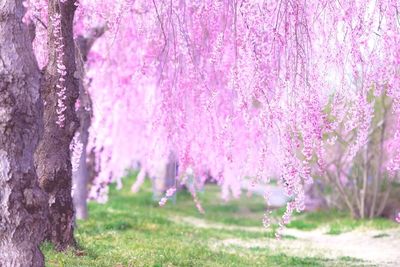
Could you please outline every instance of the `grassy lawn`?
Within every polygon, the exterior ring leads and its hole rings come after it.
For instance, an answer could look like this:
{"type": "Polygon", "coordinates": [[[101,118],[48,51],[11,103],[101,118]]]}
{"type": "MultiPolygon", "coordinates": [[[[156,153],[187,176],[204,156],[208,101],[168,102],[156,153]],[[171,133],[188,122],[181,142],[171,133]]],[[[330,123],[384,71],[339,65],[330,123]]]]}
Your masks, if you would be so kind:
{"type": "MultiPolygon", "coordinates": [[[[182,192],[177,195],[176,204],[169,202],[165,207],[161,208],[152,201],[152,195],[149,184],[146,184],[138,194],[134,195],[128,191],[134,179],[133,176],[124,180],[126,185],[123,190],[117,191],[113,187],[110,191],[110,201],[104,205],[93,203],[89,205],[90,218],[86,221],[79,221],[75,234],[79,244],[79,249],[61,253],[56,253],[48,243],[42,246],[46,259],[46,266],[86,267],[103,266],[235,266],[351,266],[354,259],[346,257],[333,260],[319,257],[313,257],[303,258],[286,255],[277,249],[271,250],[265,247],[255,248],[242,248],[220,249],[212,245],[222,240],[238,239],[250,242],[255,239],[267,242],[273,240],[273,231],[246,231],[246,228],[261,227],[261,220],[264,209],[263,199],[259,197],[248,198],[244,194],[241,200],[223,203],[216,197],[219,189],[214,186],[209,186],[205,192],[199,195],[207,214],[202,215],[197,211],[191,198],[187,193],[182,192]],[[199,227],[179,222],[185,218],[196,218],[222,226],[227,225],[226,229],[222,227],[216,228],[199,227]]],[[[384,229],[397,226],[387,220],[357,221],[352,220],[342,213],[329,211],[296,215],[295,219],[289,227],[305,230],[310,230],[322,226],[327,226],[330,234],[337,234],[360,227],[371,227],[384,229]]],[[[280,215],[284,211],[276,210],[274,216],[280,215]]],[[[290,239],[290,235],[283,238],[290,239]]]]}
{"type": "Polygon", "coordinates": [[[394,228],[399,226],[393,221],[391,221],[384,218],[377,218],[370,220],[365,219],[361,220],[355,220],[349,217],[347,213],[329,210],[330,211],[323,211],[306,213],[297,215],[292,222],[287,226],[290,228],[294,228],[305,231],[309,230],[313,230],[319,227],[325,227],[328,229],[326,233],[328,234],[335,235],[351,231],[358,228],[381,230],[394,228]]]}

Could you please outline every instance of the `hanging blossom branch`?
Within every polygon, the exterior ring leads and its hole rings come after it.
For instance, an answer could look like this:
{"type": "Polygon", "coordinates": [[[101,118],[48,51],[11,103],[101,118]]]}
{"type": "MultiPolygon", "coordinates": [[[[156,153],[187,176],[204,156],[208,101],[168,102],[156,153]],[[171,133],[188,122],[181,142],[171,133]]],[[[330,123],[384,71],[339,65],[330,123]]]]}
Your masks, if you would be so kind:
{"type": "MultiPolygon", "coordinates": [[[[95,122],[92,131],[96,137],[96,152],[105,164],[99,176],[107,182],[118,179],[127,164],[125,158],[136,152],[140,161],[148,162],[156,147],[163,151],[174,147],[178,156],[181,175],[189,166],[200,178],[206,171],[230,191],[239,186],[243,177],[254,177],[257,183],[268,182],[268,177],[279,177],[290,201],[281,223],[282,227],[289,222],[291,213],[305,209],[304,186],[313,181],[312,177],[324,175],[330,155],[324,151],[344,139],[337,132],[345,125],[351,138],[346,143],[343,160],[355,161],[364,148],[371,125],[373,104],[369,99],[368,89],[375,84],[381,89],[387,86],[392,98],[398,98],[399,35],[393,7],[396,1],[377,1],[387,6],[379,41],[380,52],[369,53],[368,41],[376,27],[366,20],[368,1],[307,1],[301,0],[259,1],[243,0],[238,4],[231,1],[136,1],[135,3],[135,16],[121,16],[121,24],[118,29],[121,36],[96,47],[91,59],[100,63],[93,67],[94,100],[103,103],[94,109],[95,122]],[[129,118],[113,112],[116,102],[125,110],[135,107],[129,118]],[[132,135],[145,142],[130,142],[132,135]],[[150,127],[152,131],[149,137],[144,135],[150,127]],[[348,112],[343,105],[353,107],[348,112]],[[106,91],[98,88],[113,88],[106,91]]],[[[400,156],[388,158],[393,160],[389,167],[397,173],[399,169],[400,156]]],[[[395,140],[390,151],[396,155],[400,154],[395,140]]],[[[168,192],[162,204],[172,192],[168,192]]]]}
{"type": "Polygon", "coordinates": [[[167,203],[168,199],[172,197],[175,193],[176,192],[176,188],[174,187],[170,188],[169,188],[166,193],[164,197],[159,201],[159,205],[162,206],[163,206],[167,203]]]}
{"type": "Polygon", "coordinates": [[[75,172],[78,170],[82,153],[83,151],[83,144],[81,141],[79,132],[77,132],[74,137],[70,145],[71,157],[72,171],[75,172]]]}
{"type": "MultiPolygon", "coordinates": [[[[56,46],[55,51],[56,49],[56,64],[57,72],[59,76],[56,86],[58,90],[57,95],[58,96],[56,112],[57,114],[57,120],[56,122],[59,127],[64,128],[65,124],[65,117],[64,113],[67,108],[65,104],[66,97],[66,87],[65,83],[66,81],[65,77],[67,76],[67,69],[63,61],[64,55],[65,55],[64,50],[62,31],[61,22],[61,13],[56,13],[50,17],[50,21],[53,27],[53,35],[55,39],[54,43],[56,46]]],[[[60,0],[60,3],[65,3],[69,0],[60,0]]],[[[74,6],[79,6],[78,2],[74,2],[74,6]]]]}
{"type": "MultiPolygon", "coordinates": [[[[57,93],[58,98],[57,103],[57,107],[56,111],[57,115],[57,119],[56,123],[63,129],[65,120],[64,112],[67,108],[64,103],[66,96],[65,76],[67,75],[66,67],[63,62],[64,53],[63,50],[64,45],[63,44],[63,39],[61,29],[61,13],[56,13],[49,18],[54,28],[53,33],[55,39],[54,43],[56,46],[56,62],[57,70],[59,77],[57,82],[56,87],[59,91],[57,93]]],[[[64,2],[67,0],[63,0],[60,2],[64,2]]]]}

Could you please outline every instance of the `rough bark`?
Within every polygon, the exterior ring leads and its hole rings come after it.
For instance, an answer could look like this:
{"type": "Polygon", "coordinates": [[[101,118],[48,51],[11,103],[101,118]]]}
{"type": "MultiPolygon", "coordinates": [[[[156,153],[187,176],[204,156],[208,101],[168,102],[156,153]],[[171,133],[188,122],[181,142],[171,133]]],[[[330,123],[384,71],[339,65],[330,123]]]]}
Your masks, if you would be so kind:
{"type": "Polygon", "coordinates": [[[62,42],[64,55],[62,59],[67,71],[64,82],[66,89],[64,104],[67,108],[64,112],[65,120],[64,128],[57,125],[57,104],[58,98],[57,93],[59,90],[56,86],[61,76],[57,71],[57,40],[53,23],[49,20],[48,27],[49,62],[44,71],[44,76],[41,89],[44,103],[44,121],[45,127],[43,136],[39,143],[35,156],[35,162],[39,178],[40,186],[49,194],[49,200],[48,204],[50,213],[49,217],[50,227],[46,237],[54,244],[57,250],[65,250],[67,247],[76,245],[73,234],[74,218],[73,202],[71,194],[72,178],[72,171],[69,146],[76,130],[79,124],[75,111],[75,103],[79,95],[79,88],[78,79],[74,77],[76,69],[75,58],[75,47],[73,37],[73,18],[76,7],[73,0],[69,0],[64,3],[56,0],[49,0],[48,5],[49,18],[57,14],[61,14],[61,30],[63,39],[62,42]]]}
{"type": "Polygon", "coordinates": [[[15,266],[44,266],[44,258],[38,247],[44,236],[46,228],[46,196],[39,187],[35,170],[33,157],[43,125],[41,110],[41,103],[39,91],[40,85],[40,73],[33,52],[28,27],[21,22],[24,12],[21,0],[1,0],[0,5],[0,266],[4,267],[15,266]]]}
{"type": "Polygon", "coordinates": [[[93,114],[92,109],[92,102],[84,81],[85,75],[85,65],[89,51],[96,39],[100,37],[104,32],[104,28],[95,28],[87,37],[79,36],[76,41],[75,60],[77,67],[77,73],[79,77],[79,107],[77,111],[77,115],[80,123],[80,126],[76,134],[79,134],[78,138],[82,145],[82,153],[80,157],[78,169],[73,174],[73,200],[75,211],[75,217],[78,219],[86,219],[88,216],[87,206],[88,188],[89,174],[86,151],[89,137],[89,128],[91,124],[91,119],[93,114]]]}

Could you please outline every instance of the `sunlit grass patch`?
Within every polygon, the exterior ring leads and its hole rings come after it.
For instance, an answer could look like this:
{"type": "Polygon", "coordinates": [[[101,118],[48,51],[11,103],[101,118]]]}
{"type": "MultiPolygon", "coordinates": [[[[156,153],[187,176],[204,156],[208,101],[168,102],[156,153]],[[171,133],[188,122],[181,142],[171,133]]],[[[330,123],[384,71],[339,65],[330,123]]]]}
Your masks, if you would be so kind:
{"type": "MultiPolygon", "coordinates": [[[[142,190],[136,194],[132,194],[129,189],[133,179],[124,179],[126,186],[119,191],[112,187],[110,191],[110,201],[105,204],[89,203],[89,219],[85,221],[77,221],[76,236],[80,248],[62,253],[56,253],[48,243],[42,247],[46,257],[46,266],[86,267],[111,266],[247,266],[350,266],[354,260],[345,258],[333,260],[319,257],[300,257],[286,254],[277,249],[273,250],[268,248],[268,241],[275,241],[273,231],[262,228],[262,216],[264,212],[264,200],[260,197],[249,198],[244,195],[242,199],[226,203],[220,201],[218,188],[213,185],[207,186],[207,191],[198,194],[207,213],[203,215],[198,212],[189,194],[182,192],[178,193],[175,205],[171,202],[162,208],[153,200],[149,184],[145,184],[142,190]],[[245,248],[241,247],[234,247],[231,251],[211,246],[219,240],[236,239],[250,244],[255,240],[264,240],[265,246],[245,248]],[[210,224],[218,225],[218,227],[200,227],[182,222],[181,218],[196,218],[210,224]]],[[[339,232],[348,227],[359,227],[360,225],[341,213],[320,212],[296,215],[290,227],[306,230],[317,228],[324,225],[330,225],[339,232]]],[[[385,221],[379,220],[370,224],[366,222],[361,224],[370,227],[384,228],[393,226],[385,221]]],[[[282,240],[286,242],[296,241],[296,237],[284,234],[282,240]]],[[[281,214],[282,210],[275,210],[272,215],[278,218],[281,214]]]]}

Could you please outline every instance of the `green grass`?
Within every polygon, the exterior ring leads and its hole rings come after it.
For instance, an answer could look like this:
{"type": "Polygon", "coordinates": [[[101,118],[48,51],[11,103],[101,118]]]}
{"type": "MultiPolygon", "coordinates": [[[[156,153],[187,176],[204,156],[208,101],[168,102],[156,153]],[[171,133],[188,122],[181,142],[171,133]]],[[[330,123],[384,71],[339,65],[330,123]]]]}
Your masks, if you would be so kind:
{"type": "Polygon", "coordinates": [[[293,221],[287,226],[290,228],[294,228],[305,231],[309,230],[313,230],[319,227],[327,227],[328,229],[327,234],[335,235],[351,231],[358,228],[364,228],[369,229],[382,230],[399,227],[397,223],[391,221],[384,218],[375,218],[371,220],[363,219],[356,220],[351,218],[347,213],[334,210],[324,211],[312,212],[300,214],[295,215],[293,221]]]}
{"type": "MultiPolygon", "coordinates": [[[[80,248],[62,253],[55,252],[50,244],[43,244],[42,249],[46,258],[46,266],[87,267],[108,266],[213,266],[349,266],[353,259],[342,258],[335,260],[315,257],[311,258],[302,258],[287,255],[278,250],[274,251],[269,250],[267,246],[247,248],[234,246],[226,247],[222,246],[218,247],[212,246],[224,239],[238,239],[248,241],[255,240],[268,242],[273,236],[272,231],[247,231],[241,227],[257,226],[261,228],[261,220],[264,209],[263,199],[259,197],[248,198],[244,195],[241,199],[226,203],[222,203],[217,199],[218,189],[214,186],[209,186],[204,194],[200,192],[199,196],[206,211],[205,215],[200,214],[196,209],[190,195],[184,192],[178,193],[176,204],[168,203],[163,209],[153,202],[149,184],[145,185],[140,193],[133,195],[128,191],[134,178],[124,179],[126,186],[119,192],[113,186],[110,191],[110,201],[106,204],[89,203],[90,218],[85,221],[79,221],[76,231],[76,237],[80,248]],[[188,224],[176,222],[172,218],[199,218],[215,224],[240,227],[239,231],[228,227],[220,229],[214,228],[201,228],[188,224]]],[[[302,229],[313,229],[322,224],[328,223],[330,219],[324,219],[325,214],[311,214],[297,216],[291,227],[302,229]]],[[[282,211],[277,209],[273,215],[281,215],[282,211]]],[[[284,239],[291,240],[296,238],[284,235],[284,239]]],[[[346,220],[345,216],[339,220],[346,220]]],[[[381,224],[386,228],[386,223],[381,224]]]]}

